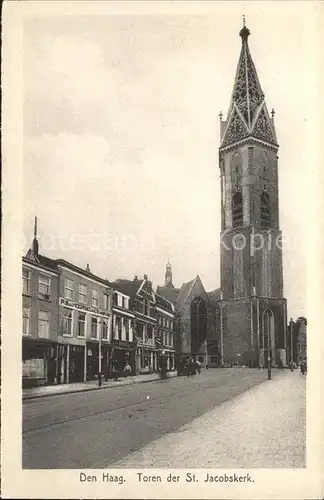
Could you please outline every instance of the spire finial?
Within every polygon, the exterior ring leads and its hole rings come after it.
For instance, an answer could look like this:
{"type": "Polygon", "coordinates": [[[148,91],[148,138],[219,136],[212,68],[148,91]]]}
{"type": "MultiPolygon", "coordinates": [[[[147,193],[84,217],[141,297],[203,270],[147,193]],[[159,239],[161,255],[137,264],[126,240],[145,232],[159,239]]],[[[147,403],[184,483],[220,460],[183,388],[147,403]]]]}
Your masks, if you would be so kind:
{"type": "Polygon", "coordinates": [[[223,115],[222,111],[220,111],[219,115],[220,121],[222,121],[223,115]]]}
{"type": "Polygon", "coordinates": [[[271,114],[272,118],[273,120],[275,115],[275,110],[272,108],[271,114]]]}
{"type": "Polygon", "coordinates": [[[240,33],[239,33],[242,39],[242,42],[247,42],[248,37],[250,34],[250,32],[246,26],[246,19],[244,13],[243,15],[243,27],[240,31],[240,33]]]}

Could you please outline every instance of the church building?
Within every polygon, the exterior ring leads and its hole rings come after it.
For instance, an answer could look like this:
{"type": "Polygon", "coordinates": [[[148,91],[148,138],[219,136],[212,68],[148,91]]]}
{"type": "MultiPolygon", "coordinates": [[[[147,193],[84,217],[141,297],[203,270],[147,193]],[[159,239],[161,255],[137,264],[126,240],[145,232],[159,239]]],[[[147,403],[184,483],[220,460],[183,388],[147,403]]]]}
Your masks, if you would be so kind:
{"type": "Polygon", "coordinates": [[[276,135],[273,109],[270,116],[266,105],[265,98],[249,48],[248,40],[251,33],[244,24],[239,34],[242,44],[229,109],[225,120],[220,113],[220,132],[219,164],[221,180],[221,235],[220,248],[221,258],[220,333],[222,363],[237,363],[252,366],[267,366],[268,359],[272,365],[286,365],[286,341],[287,305],[283,293],[282,241],[279,220],[278,165],[278,143],[276,135]]]}

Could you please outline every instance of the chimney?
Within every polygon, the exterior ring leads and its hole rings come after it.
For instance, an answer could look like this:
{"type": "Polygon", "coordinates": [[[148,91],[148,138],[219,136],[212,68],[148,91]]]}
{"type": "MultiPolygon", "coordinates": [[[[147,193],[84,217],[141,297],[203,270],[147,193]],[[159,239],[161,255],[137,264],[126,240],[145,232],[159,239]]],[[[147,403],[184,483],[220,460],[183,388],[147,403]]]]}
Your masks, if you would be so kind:
{"type": "Polygon", "coordinates": [[[138,280],[138,276],[136,275],[135,274],[134,279],[133,281],[137,281],[138,280]]]}
{"type": "Polygon", "coordinates": [[[148,280],[148,278],[147,274],[144,274],[144,280],[148,280]]]}
{"type": "Polygon", "coordinates": [[[89,264],[87,264],[86,271],[87,272],[91,274],[91,270],[90,269],[89,264]]]}

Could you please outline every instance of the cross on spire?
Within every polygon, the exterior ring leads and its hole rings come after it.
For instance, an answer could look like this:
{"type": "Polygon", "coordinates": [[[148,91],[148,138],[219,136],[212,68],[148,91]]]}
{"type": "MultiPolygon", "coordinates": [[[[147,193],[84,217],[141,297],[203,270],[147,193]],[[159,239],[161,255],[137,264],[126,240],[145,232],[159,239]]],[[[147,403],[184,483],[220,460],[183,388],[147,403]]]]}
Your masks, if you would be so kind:
{"type": "Polygon", "coordinates": [[[246,25],[246,21],[244,13],[242,17],[243,17],[243,27],[247,26],[246,25]]]}

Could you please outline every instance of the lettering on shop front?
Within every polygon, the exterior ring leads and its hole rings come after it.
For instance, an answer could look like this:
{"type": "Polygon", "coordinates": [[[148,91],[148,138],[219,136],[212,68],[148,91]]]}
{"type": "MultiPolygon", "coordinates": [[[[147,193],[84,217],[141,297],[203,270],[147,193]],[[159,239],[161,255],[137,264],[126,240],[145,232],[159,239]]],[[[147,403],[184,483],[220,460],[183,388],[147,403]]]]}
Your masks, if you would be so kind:
{"type": "Polygon", "coordinates": [[[60,297],[60,305],[63,305],[76,308],[85,311],[107,316],[110,316],[110,313],[108,311],[95,308],[84,304],[80,304],[76,302],[73,302],[67,299],[60,297]]]}

